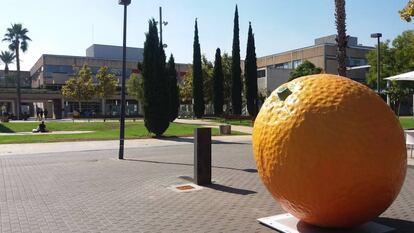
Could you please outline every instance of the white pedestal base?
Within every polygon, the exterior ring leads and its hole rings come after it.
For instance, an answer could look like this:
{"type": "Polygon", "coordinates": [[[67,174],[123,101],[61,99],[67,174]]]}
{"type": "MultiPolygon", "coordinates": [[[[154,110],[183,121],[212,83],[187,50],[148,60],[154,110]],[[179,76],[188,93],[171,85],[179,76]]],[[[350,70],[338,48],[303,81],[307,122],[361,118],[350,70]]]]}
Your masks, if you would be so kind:
{"type": "MultiPolygon", "coordinates": [[[[264,225],[283,233],[338,233],[338,230],[332,229],[326,229],[313,226],[302,222],[298,219],[294,217],[290,214],[283,214],[262,218],[257,219],[257,221],[264,225]]],[[[373,222],[369,222],[355,228],[343,230],[339,230],[339,232],[360,233],[387,233],[396,229],[377,223],[373,222]]]]}

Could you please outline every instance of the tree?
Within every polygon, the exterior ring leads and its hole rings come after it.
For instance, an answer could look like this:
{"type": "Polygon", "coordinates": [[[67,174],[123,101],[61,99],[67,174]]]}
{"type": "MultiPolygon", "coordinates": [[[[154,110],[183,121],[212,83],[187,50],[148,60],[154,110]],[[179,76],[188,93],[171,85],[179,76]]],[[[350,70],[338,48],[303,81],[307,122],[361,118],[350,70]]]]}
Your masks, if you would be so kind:
{"type": "Polygon", "coordinates": [[[409,0],[405,7],[400,11],[399,10],[400,17],[404,20],[408,22],[411,22],[412,17],[414,17],[414,0],[409,0]]]}
{"type": "MultiPolygon", "coordinates": [[[[381,63],[381,76],[385,77],[389,77],[398,74],[395,64],[396,63],[395,58],[395,52],[394,48],[390,47],[390,41],[388,40],[380,43],[381,63]]],[[[371,66],[366,76],[366,80],[368,85],[372,88],[376,88],[377,84],[377,49],[368,52],[367,57],[367,63],[371,66]]],[[[386,87],[386,82],[384,79],[380,79],[380,84],[382,87],[386,87]]]]}
{"type": "Polygon", "coordinates": [[[178,116],[179,109],[180,105],[179,100],[179,91],[177,83],[177,72],[175,66],[175,61],[173,56],[171,53],[168,64],[168,69],[169,89],[170,110],[169,114],[169,118],[170,122],[173,122],[178,116]]]}
{"type": "Polygon", "coordinates": [[[213,96],[214,110],[215,115],[219,115],[223,114],[224,97],[223,88],[223,83],[224,77],[222,63],[221,52],[219,48],[217,48],[215,56],[214,70],[213,73],[213,81],[214,85],[213,88],[214,92],[213,96]]]}
{"type": "Polygon", "coordinates": [[[389,97],[391,102],[391,106],[393,109],[396,115],[399,116],[400,112],[400,110],[401,102],[403,98],[411,93],[412,93],[412,88],[411,90],[402,83],[404,82],[399,82],[393,81],[389,87],[390,88],[387,88],[386,92],[389,97]]]}
{"type": "Polygon", "coordinates": [[[337,52],[338,70],[338,74],[341,76],[346,77],[346,64],[347,58],[346,51],[348,38],[346,34],[346,19],[345,0],[335,0],[335,16],[336,20],[337,36],[336,40],[338,48],[337,52]]]}
{"type": "Polygon", "coordinates": [[[20,81],[20,50],[24,51],[23,52],[27,51],[28,45],[28,41],[32,40],[27,36],[28,30],[29,29],[23,28],[22,24],[12,24],[10,28],[7,28],[7,32],[4,36],[3,42],[4,41],[10,42],[8,48],[15,53],[16,57],[17,74],[16,78],[17,90],[17,114],[16,112],[17,119],[20,119],[21,105],[20,81]]]}
{"type": "Polygon", "coordinates": [[[132,73],[126,83],[127,92],[128,94],[136,99],[140,106],[140,112],[144,111],[143,110],[142,107],[142,103],[144,100],[144,94],[143,79],[142,74],[143,66],[142,62],[138,62],[137,67],[138,71],[141,72],[140,74],[132,73]]]}
{"type": "Polygon", "coordinates": [[[312,63],[309,61],[305,60],[302,64],[298,65],[291,73],[289,79],[289,81],[303,76],[315,74],[319,74],[322,72],[322,68],[318,67],[317,67],[312,63]]]}
{"type": "Polygon", "coordinates": [[[195,21],[194,43],[193,46],[193,82],[192,80],[193,88],[193,100],[194,98],[193,108],[195,117],[200,118],[204,115],[205,107],[203,88],[202,72],[201,55],[199,40],[198,31],[197,18],[195,21]]]}
{"type": "MultiPolygon", "coordinates": [[[[410,30],[404,32],[393,40],[392,43],[388,40],[384,42],[380,43],[381,61],[381,77],[388,77],[411,71],[414,69],[414,30],[410,30]]],[[[385,91],[390,98],[392,107],[397,115],[399,115],[399,109],[402,101],[406,101],[409,94],[413,93],[414,87],[414,83],[409,81],[399,81],[397,82],[391,82],[385,91]]],[[[366,77],[367,83],[374,88],[377,84],[377,51],[376,49],[369,52],[367,56],[368,63],[371,67],[366,77]]],[[[387,82],[383,79],[381,79],[381,86],[385,87],[387,82]]]]}
{"type": "Polygon", "coordinates": [[[223,53],[222,60],[223,72],[224,76],[223,85],[224,91],[223,89],[224,97],[224,102],[227,107],[226,111],[227,110],[228,112],[230,105],[231,107],[232,85],[232,57],[227,53],[223,53]]]}
{"type": "MultiPolygon", "coordinates": [[[[224,104],[230,107],[231,99],[231,67],[232,59],[227,53],[223,53],[222,59],[223,75],[224,79],[223,80],[223,92],[224,104]]],[[[213,100],[213,96],[208,90],[214,90],[213,83],[213,74],[214,72],[212,64],[203,56],[202,61],[202,67],[203,87],[208,86],[202,89],[206,92],[205,100],[210,101],[208,100],[213,100]]],[[[188,72],[184,76],[182,81],[182,85],[180,85],[180,99],[182,103],[186,103],[188,104],[192,102],[193,94],[193,68],[191,67],[188,72]]]]}
{"type": "Polygon", "coordinates": [[[9,71],[9,69],[8,64],[12,64],[14,60],[16,57],[14,53],[12,52],[6,51],[2,51],[0,55],[0,60],[5,64],[5,68],[4,71],[5,75],[7,75],[9,71]]]}
{"type": "Polygon", "coordinates": [[[160,43],[158,35],[157,23],[156,23],[154,19],[149,20],[149,28],[144,45],[143,73],[144,99],[144,119],[145,125],[148,131],[153,133],[158,137],[162,135],[166,131],[169,126],[169,100],[168,83],[165,60],[165,53],[163,47],[160,43]]]}
{"type": "Polygon", "coordinates": [[[78,109],[80,113],[82,111],[81,104],[82,101],[87,101],[93,98],[95,94],[95,89],[93,85],[92,79],[92,75],[89,67],[85,64],[74,77],[66,81],[61,90],[63,96],[67,98],[72,99],[78,102],[78,109]]]}
{"type": "MultiPolygon", "coordinates": [[[[205,104],[206,102],[210,103],[213,99],[213,64],[203,55],[201,60],[203,87],[203,96],[205,104]]],[[[185,103],[190,103],[192,102],[193,94],[193,65],[186,74],[183,79],[183,83],[180,87],[180,97],[182,102],[185,103]]]]}
{"type": "Polygon", "coordinates": [[[193,77],[192,66],[187,73],[184,76],[182,80],[182,83],[179,88],[180,96],[180,102],[186,104],[192,104],[193,96],[193,77]]]}
{"type": "Polygon", "coordinates": [[[242,88],[241,79],[240,56],[240,52],[239,29],[239,21],[238,8],[236,4],[234,19],[233,44],[232,51],[232,110],[233,114],[240,115],[242,110],[242,98],[241,94],[242,88]]]}
{"type": "Polygon", "coordinates": [[[127,91],[128,95],[132,96],[135,99],[140,103],[143,102],[144,96],[143,82],[143,78],[138,75],[139,74],[132,73],[126,83],[127,91]]]}
{"type": "Polygon", "coordinates": [[[405,31],[400,35],[399,35],[394,39],[392,43],[394,50],[395,62],[394,67],[399,73],[412,71],[414,68],[414,30],[407,30],[409,31],[405,31]]]}
{"type": "Polygon", "coordinates": [[[213,63],[208,60],[205,55],[202,55],[202,72],[203,88],[204,98],[204,102],[207,103],[211,104],[213,101],[213,76],[214,66],[213,68],[213,63]]]}
{"type": "Polygon", "coordinates": [[[139,112],[142,113],[143,113],[143,108],[142,104],[144,100],[144,93],[143,80],[142,75],[137,75],[139,74],[132,73],[126,83],[127,93],[135,99],[136,99],[139,104],[139,112]]]}
{"type": "Polygon", "coordinates": [[[245,64],[245,72],[246,92],[247,108],[250,115],[255,118],[258,112],[258,108],[257,104],[258,96],[257,72],[257,61],[255,49],[255,42],[254,35],[252,29],[250,21],[249,26],[247,46],[245,64]]]}
{"type": "MultiPolygon", "coordinates": [[[[414,69],[414,30],[410,30],[404,32],[398,36],[392,41],[392,45],[390,45],[390,41],[380,42],[381,63],[381,77],[388,77],[402,73],[408,72],[414,69]]],[[[366,77],[367,82],[371,87],[375,87],[377,83],[377,49],[368,52],[367,57],[368,63],[371,67],[366,77]]],[[[385,80],[381,79],[381,87],[387,85],[385,80]]],[[[404,86],[413,86],[412,82],[404,84],[404,86]]]]}
{"type": "Polygon", "coordinates": [[[117,81],[114,75],[109,73],[108,72],[108,67],[103,66],[99,69],[97,74],[96,77],[97,79],[96,94],[103,99],[104,102],[103,107],[104,105],[103,114],[106,115],[105,104],[106,99],[110,98],[111,97],[116,94],[117,88],[117,81]]]}

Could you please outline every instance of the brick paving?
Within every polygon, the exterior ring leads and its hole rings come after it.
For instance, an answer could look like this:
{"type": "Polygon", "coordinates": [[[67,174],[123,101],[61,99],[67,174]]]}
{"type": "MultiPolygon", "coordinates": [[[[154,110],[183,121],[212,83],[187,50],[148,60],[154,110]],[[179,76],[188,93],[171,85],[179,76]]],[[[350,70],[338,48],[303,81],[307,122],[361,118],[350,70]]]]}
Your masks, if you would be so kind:
{"type": "MultiPolygon", "coordinates": [[[[213,177],[215,184],[197,191],[181,193],[172,191],[168,188],[173,185],[189,183],[181,176],[192,176],[193,148],[190,144],[130,148],[126,150],[125,161],[116,160],[117,150],[101,150],[34,154],[0,155],[0,232],[274,232],[256,222],[257,218],[278,214],[284,211],[275,203],[259,180],[251,154],[251,145],[248,141],[222,142],[218,141],[213,147],[213,177]]],[[[407,178],[402,191],[395,203],[376,221],[396,228],[398,232],[414,232],[414,170],[411,166],[408,170],[407,178]]]]}

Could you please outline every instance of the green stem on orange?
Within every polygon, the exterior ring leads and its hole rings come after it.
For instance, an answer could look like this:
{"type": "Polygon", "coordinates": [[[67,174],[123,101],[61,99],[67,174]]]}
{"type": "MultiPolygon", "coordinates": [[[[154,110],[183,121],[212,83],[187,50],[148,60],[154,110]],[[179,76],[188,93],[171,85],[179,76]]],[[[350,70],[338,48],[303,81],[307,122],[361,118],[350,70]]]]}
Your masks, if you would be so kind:
{"type": "Polygon", "coordinates": [[[280,100],[284,101],[288,96],[292,94],[292,92],[288,89],[290,88],[284,87],[280,87],[279,89],[278,87],[277,94],[280,100]]]}

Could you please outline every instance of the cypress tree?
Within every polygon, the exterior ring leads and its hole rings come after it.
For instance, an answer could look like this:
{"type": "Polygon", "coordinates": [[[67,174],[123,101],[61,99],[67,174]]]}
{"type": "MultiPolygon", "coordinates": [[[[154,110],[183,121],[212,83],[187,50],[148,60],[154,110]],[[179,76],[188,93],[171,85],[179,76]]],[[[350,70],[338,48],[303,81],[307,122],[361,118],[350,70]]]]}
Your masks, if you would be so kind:
{"type": "Polygon", "coordinates": [[[247,46],[245,64],[245,76],[246,90],[247,108],[250,115],[254,118],[256,117],[258,111],[257,100],[258,96],[257,73],[257,61],[255,49],[255,42],[254,35],[252,31],[251,23],[249,21],[249,26],[247,46]]]}
{"type": "Polygon", "coordinates": [[[180,107],[179,100],[179,90],[177,84],[177,72],[175,66],[175,61],[173,56],[171,53],[168,64],[168,71],[169,87],[170,111],[169,118],[170,122],[172,122],[178,117],[179,105],[180,107]]]}
{"type": "Polygon", "coordinates": [[[214,68],[213,75],[213,86],[214,96],[213,94],[214,111],[215,115],[221,115],[223,112],[224,97],[223,92],[223,82],[224,78],[223,69],[222,65],[221,52],[219,48],[217,48],[215,58],[214,68]]]}
{"type": "Polygon", "coordinates": [[[201,118],[204,114],[205,107],[203,90],[202,69],[201,58],[201,54],[198,34],[198,30],[197,19],[195,21],[195,28],[193,50],[193,97],[194,101],[193,106],[194,113],[197,118],[201,118]]]}
{"type": "Polygon", "coordinates": [[[165,60],[165,55],[164,50],[159,41],[157,25],[154,19],[149,21],[149,30],[146,36],[146,40],[144,46],[144,56],[142,68],[144,91],[144,119],[145,125],[148,131],[154,133],[157,137],[162,135],[169,126],[169,105],[168,84],[165,60]]]}
{"type": "Polygon", "coordinates": [[[240,52],[239,29],[239,21],[238,8],[236,4],[236,6],[234,20],[233,42],[232,55],[232,108],[233,114],[240,115],[242,110],[241,83],[241,79],[240,56],[240,52]]]}

